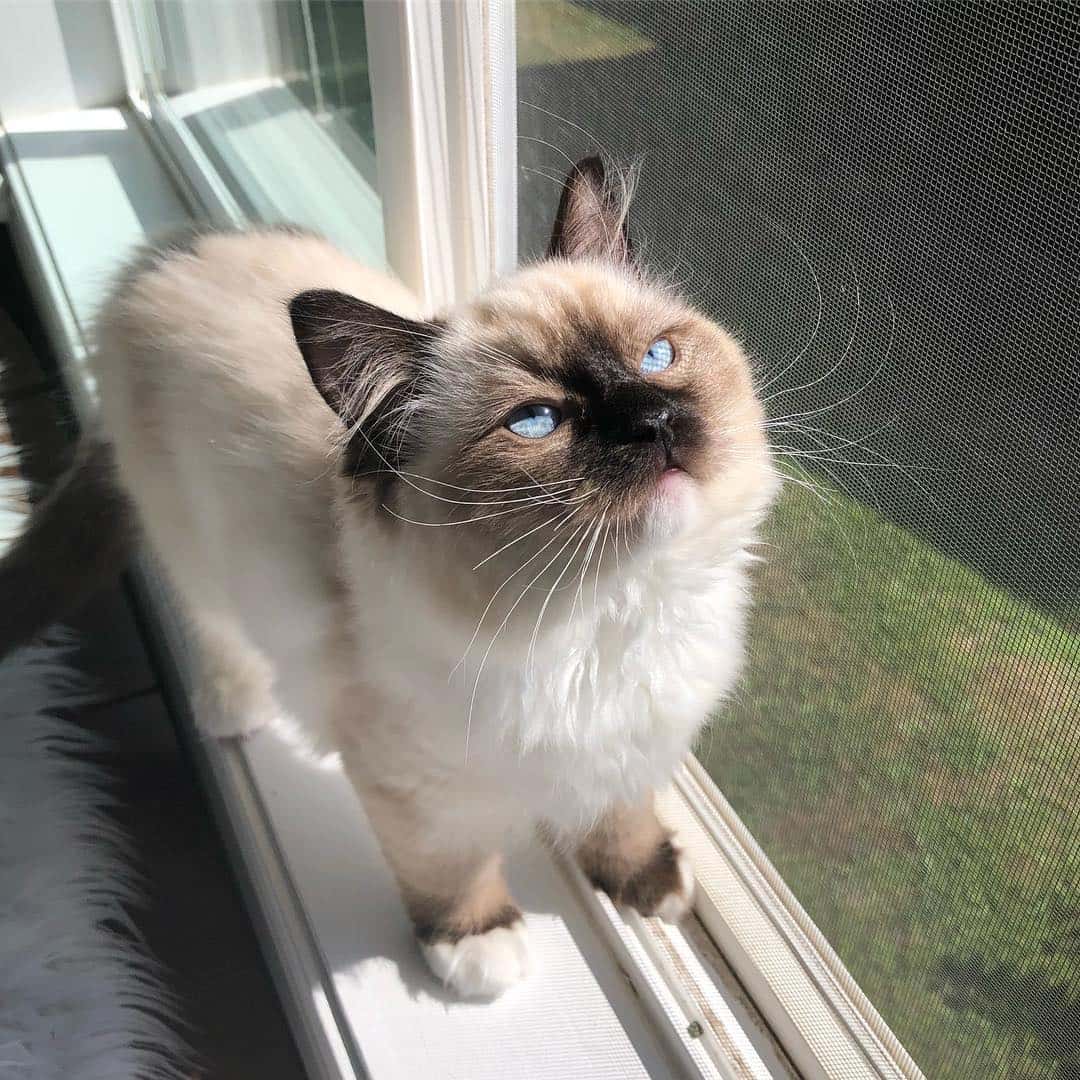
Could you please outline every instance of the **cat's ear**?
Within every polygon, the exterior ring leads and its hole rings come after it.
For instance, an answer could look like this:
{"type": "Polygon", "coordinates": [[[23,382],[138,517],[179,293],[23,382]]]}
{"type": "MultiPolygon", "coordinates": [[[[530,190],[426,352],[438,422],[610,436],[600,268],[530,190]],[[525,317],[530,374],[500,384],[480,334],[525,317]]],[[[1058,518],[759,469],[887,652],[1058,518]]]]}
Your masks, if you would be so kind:
{"type": "Polygon", "coordinates": [[[294,297],[289,304],[289,313],[295,337],[313,383],[329,406],[349,425],[361,421],[387,389],[400,381],[412,378],[420,359],[430,348],[439,331],[435,324],[408,319],[344,293],[332,290],[312,290],[294,297]]]}
{"type": "Polygon", "coordinates": [[[295,296],[289,303],[289,314],[296,341],[315,387],[350,430],[349,462],[353,472],[378,470],[402,459],[408,448],[399,440],[390,452],[387,435],[418,384],[424,358],[430,351],[441,330],[437,324],[409,319],[341,292],[330,290],[312,290],[295,296]]]}
{"type": "Polygon", "coordinates": [[[629,204],[632,191],[632,175],[626,172],[609,170],[599,156],[591,156],[581,160],[572,168],[565,180],[548,249],[548,257],[603,260],[619,264],[630,264],[633,260],[633,250],[628,227],[629,204]]]}

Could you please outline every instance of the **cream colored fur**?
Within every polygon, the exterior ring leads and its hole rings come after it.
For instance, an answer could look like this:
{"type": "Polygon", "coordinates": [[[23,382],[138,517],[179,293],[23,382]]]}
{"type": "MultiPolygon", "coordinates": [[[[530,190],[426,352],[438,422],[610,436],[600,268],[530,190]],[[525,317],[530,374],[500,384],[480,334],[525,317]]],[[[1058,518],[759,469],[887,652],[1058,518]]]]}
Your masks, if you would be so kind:
{"type": "MultiPolygon", "coordinates": [[[[248,734],[280,711],[293,718],[319,749],[340,751],[407,896],[459,879],[544,821],[572,843],[616,801],[639,804],[668,780],[712,708],[731,688],[741,661],[748,543],[774,487],[763,445],[751,442],[673,535],[627,544],[583,590],[558,590],[544,619],[530,664],[525,662],[538,604],[509,620],[476,675],[495,626],[487,624],[465,664],[458,666],[496,579],[470,576],[475,548],[447,528],[411,528],[352,502],[340,473],[341,426],[308,378],[289,324],[287,301],[307,289],[334,288],[408,316],[419,316],[415,302],[397,282],[355,263],[317,238],[269,232],[202,238],[192,253],[175,253],[120,285],[103,313],[96,360],[105,428],[142,521],[205,647],[208,700],[199,716],[212,735],[248,734]]],[[[463,993],[497,993],[528,969],[518,927],[490,931],[490,964],[476,935],[426,948],[434,970],[463,993]]],[[[500,286],[487,302],[505,311],[544,291],[543,270],[532,270],[522,286],[500,286]]],[[[459,334],[483,332],[483,305],[456,323],[459,334]]],[[[554,296],[568,291],[556,268],[545,271],[554,296]]],[[[587,287],[610,287],[614,277],[596,271],[587,287]]]]}

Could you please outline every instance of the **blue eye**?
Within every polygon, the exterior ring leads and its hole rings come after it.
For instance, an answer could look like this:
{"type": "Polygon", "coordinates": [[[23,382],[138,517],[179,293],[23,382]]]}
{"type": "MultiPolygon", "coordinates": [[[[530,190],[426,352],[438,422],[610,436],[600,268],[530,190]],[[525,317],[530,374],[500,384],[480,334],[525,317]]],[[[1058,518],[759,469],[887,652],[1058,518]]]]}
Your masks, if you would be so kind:
{"type": "Polygon", "coordinates": [[[545,438],[552,433],[561,421],[561,415],[557,409],[546,404],[534,403],[518,408],[507,420],[506,427],[514,433],[526,438],[535,439],[545,438]]]}
{"type": "Polygon", "coordinates": [[[649,348],[642,359],[641,370],[644,374],[653,374],[664,370],[670,366],[674,358],[674,348],[667,339],[657,339],[649,348]]]}

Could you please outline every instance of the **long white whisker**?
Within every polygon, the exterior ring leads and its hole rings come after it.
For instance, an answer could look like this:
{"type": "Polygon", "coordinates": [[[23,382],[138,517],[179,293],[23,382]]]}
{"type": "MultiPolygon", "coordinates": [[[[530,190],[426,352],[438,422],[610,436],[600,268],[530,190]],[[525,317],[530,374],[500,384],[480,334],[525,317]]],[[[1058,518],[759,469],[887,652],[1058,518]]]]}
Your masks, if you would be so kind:
{"type": "Polygon", "coordinates": [[[571,605],[568,620],[568,626],[572,623],[578,602],[581,601],[582,617],[584,617],[584,610],[583,589],[587,571],[604,523],[602,516],[592,533],[592,537],[588,546],[580,575],[577,589],[571,605]]]}
{"type": "Polygon", "coordinates": [[[528,535],[547,525],[551,525],[555,535],[524,562],[498,586],[490,598],[481,615],[462,657],[451,671],[449,678],[452,679],[457,670],[465,663],[481,629],[482,625],[495,601],[505,586],[558,539],[557,534],[564,524],[578,512],[580,508],[571,511],[553,523],[545,522],[531,531],[528,535]]]}
{"type": "Polygon", "coordinates": [[[582,525],[572,533],[549,561],[529,583],[510,607],[488,645],[482,658],[472,690],[468,712],[465,745],[465,758],[467,762],[472,720],[478,688],[487,660],[499,635],[507,624],[514,611],[537,581],[541,578],[579,534],[587,527],[587,523],[582,525]]]}
{"type": "Polygon", "coordinates": [[[559,501],[569,492],[563,491],[555,493],[543,489],[543,495],[532,495],[509,499],[494,499],[464,500],[451,498],[426,491],[406,478],[416,474],[394,470],[388,470],[401,478],[414,490],[436,501],[453,505],[468,506],[492,506],[541,502],[559,501]]]}
{"type": "Polygon", "coordinates": [[[890,336],[884,356],[869,379],[857,389],[838,401],[823,407],[783,417],[770,419],[767,424],[793,420],[826,413],[852,400],[861,394],[870,386],[885,367],[889,358],[895,340],[896,320],[896,314],[891,295],[886,292],[891,314],[891,323],[890,336]]]}
{"type": "Polygon", "coordinates": [[[832,451],[863,445],[869,440],[892,427],[896,421],[895,415],[885,423],[856,439],[841,439],[830,431],[813,426],[795,423],[783,425],[793,431],[817,435],[835,440],[832,445],[819,444],[832,451]]]}
{"type": "Polygon", "coordinates": [[[594,618],[595,618],[598,605],[598,591],[603,559],[611,527],[610,523],[606,524],[598,559],[594,581],[594,592],[593,596],[594,606],[594,618]]]}
{"type": "Polygon", "coordinates": [[[778,391],[762,400],[763,407],[785,395],[806,390],[828,379],[840,369],[849,356],[858,332],[862,312],[861,297],[861,287],[854,263],[849,257],[848,262],[855,282],[856,300],[856,313],[853,327],[845,348],[836,362],[826,371],[814,379],[798,387],[792,387],[778,391]]]}
{"type": "Polygon", "coordinates": [[[785,482],[793,483],[808,490],[823,502],[830,502],[829,498],[821,493],[822,489],[817,485],[803,478],[792,476],[785,472],[780,472],[785,482]]]}
{"type": "MultiPolygon", "coordinates": [[[[886,468],[893,468],[903,470],[915,470],[936,472],[947,471],[938,467],[923,465],[910,465],[889,461],[883,461],[869,462],[835,458],[824,456],[827,450],[819,451],[796,448],[787,448],[773,443],[772,448],[783,456],[795,458],[799,457],[814,461],[827,462],[841,465],[886,468]]],[[[867,448],[863,448],[868,452],[874,452],[867,448]]]]}
{"type": "MultiPolygon", "coordinates": [[[[827,511],[837,530],[843,537],[857,571],[861,574],[861,568],[855,553],[855,547],[852,543],[848,532],[841,523],[838,515],[833,512],[834,500],[823,500],[827,511]]],[[[839,489],[847,494],[854,502],[858,503],[848,488],[841,483],[834,473],[825,466],[827,472],[839,489]]]]}
{"type": "Polygon", "coordinates": [[[403,475],[419,479],[432,484],[468,493],[489,494],[498,494],[513,493],[538,488],[548,493],[548,487],[558,487],[578,483],[586,478],[582,477],[575,477],[554,481],[547,484],[537,481],[531,484],[505,488],[477,488],[465,487],[438,480],[416,473],[403,471],[403,475]]]}
{"type": "Polygon", "coordinates": [[[812,346],[817,337],[823,319],[823,294],[820,279],[804,250],[792,236],[768,215],[756,210],[757,215],[761,217],[776,231],[785,237],[795,248],[812,276],[817,296],[817,312],[815,324],[808,340],[789,363],[756,391],[760,397],[767,389],[796,365],[812,346]]]}
{"type": "Polygon", "coordinates": [[[556,590],[572,564],[588,535],[587,531],[582,533],[581,538],[549,590],[541,607],[534,627],[526,657],[525,667],[527,671],[531,668],[535,649],[543,617],[556,590]]]}
{"type": "MultiPolygon", "coordinates": [[[[488,562],[495,558],[512,546],[525,539],[547,526],[553,524],[549,521],[545,521],[503,545],[473,566],[473,571],[477,570],[488,562]]],[[[576,509],[565,517],[571,516],[578,511],[576,509]]]]}
{"type": "MultiPolygon", "coordinates": [[[[457,521],[435,522],[426,522],[408,518],[399,514],[383,502],[382,508],[392,516],[403,522],[414,525],[431,528],[461,526],[480,522],[524,510],[528,504],[520,506],[515,506],[490,514],[472,517],[457,521]]],[[[575,505],[586,501],[587,496],[582,496],[576,499],[561,503],[561,505],[575,505]]],[[[553,500],[536,499],[534,505],[551,505],[553,500]]]]}
{"type": "MultiPolygon", "coordinates": [[[[547,491],[545,484],[537,480],[533,475],[523,464],[520,468],[541,490],[547,491]]],[[[565,491],[552,494],[554,498],[556,494],[562,496],[564,496],[568,493],[565,491]]],[[[585,479],[584,477],[579,477],[574,480],[575,483],[585,479]]]]}
{"type": "MultiPolygon", "coordinates": [[[[808,454],[810,460],[826,461],[853,466],[882,467],[897,468],[905,472],[918,489],[935,509],[941,508],[930,492],[918,479],[912,470],[942,472],[948,471],[932,466],[927,466],[898,463],[870,447],[863,446],[862,451],[873,455],[881,460],[874,462],[862,462],[834,459],[821,456],[808,454]]],[[[809,429],[805,432],[811,439],[823,446],[823,452],[831,452],[832,448],[827,446],[819,439],[809,432],[813,429],[809,429]]],[[[867,483],[868,490],[872,492],[871,486],[867,483]]]]}

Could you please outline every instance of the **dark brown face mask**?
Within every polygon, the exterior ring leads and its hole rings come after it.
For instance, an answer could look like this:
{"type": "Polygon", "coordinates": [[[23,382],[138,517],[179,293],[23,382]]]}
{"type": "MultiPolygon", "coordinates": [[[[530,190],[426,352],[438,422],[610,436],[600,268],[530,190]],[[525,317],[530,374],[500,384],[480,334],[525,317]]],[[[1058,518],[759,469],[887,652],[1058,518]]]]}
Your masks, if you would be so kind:
{"type": "Polygon", "coordinates": [[[666,473],[707,484],[726,460],[717,435],[729,404],[754,400],[742,353],[725,333],[664,290],[653,287],[634,261],[625,201],[630,181],[607,173],[598,159],[585,159],[566,178],[546,259],[499,284],[437,322],[408,319],[338,292],[322,290],[300,294],[288,304],[293,330],[312,381],[349,432],[341,466],[361,498],[370,491],[376,507],[425,525],[474,517],[482,522],[480,531],[509,538],[574,506],[582,519],[603,517],[632,527],[650,510],[666,473]],[[424,481],[429,499],[411,490],[424,481]]]}

